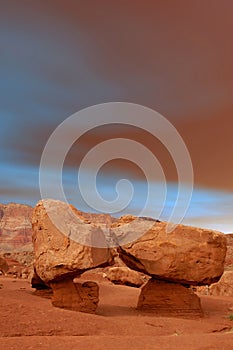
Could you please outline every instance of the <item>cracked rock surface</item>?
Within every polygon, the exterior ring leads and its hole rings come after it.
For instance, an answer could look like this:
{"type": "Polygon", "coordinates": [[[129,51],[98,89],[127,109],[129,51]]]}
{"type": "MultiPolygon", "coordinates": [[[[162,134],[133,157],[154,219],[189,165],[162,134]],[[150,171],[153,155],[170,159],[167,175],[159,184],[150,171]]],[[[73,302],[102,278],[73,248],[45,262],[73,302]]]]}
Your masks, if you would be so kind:
{"type": "Polygon", "coordinates": [[[149,230],[147,231],[148,219],[140,218],[136,220],[132,217],[127,216],[120,219],[118,223],[114,224],[118,230],[117,234],[122,239],[130,222],[130,220],[135,220],[134,229],[136,232],[140,229],[143,234],[139,238],[130,243],[120,246],[118,249],[120,257],[129,268],[145,273],[157,279],[190,285],[208,285],[219,280],[224,270],[224,263],[226,252],[226,240],[225,235],[219,232],[211,230],[198,228],[182,225],[177,225],[173,231],[169,233],[166,232],[167,223],[152,220],[149,230]],[[123,225],[122,233],[119,231],[123,225]],[[143,224],[145,229],[143,233],[143,224]]]}
{"type": "Polygon", "coordinates": [[[104,233],[101,228],[97,225],[87,222],[82,218],[78,214],[74,208],[62,202],[53,200],[45,200],[38,203],[34,210],[32,220],[33,232],[32,237],[35,257],[34,261],[34,265],[36,272],[41,279],[46,283],[63,279],[69,277],[73,277],[89,269],[102,266],[108,266],[112,258],[112,254],[110,248],[100,248],[90,245],[95,245],[95,240],[102,241],[106,246],[104,233]]]}

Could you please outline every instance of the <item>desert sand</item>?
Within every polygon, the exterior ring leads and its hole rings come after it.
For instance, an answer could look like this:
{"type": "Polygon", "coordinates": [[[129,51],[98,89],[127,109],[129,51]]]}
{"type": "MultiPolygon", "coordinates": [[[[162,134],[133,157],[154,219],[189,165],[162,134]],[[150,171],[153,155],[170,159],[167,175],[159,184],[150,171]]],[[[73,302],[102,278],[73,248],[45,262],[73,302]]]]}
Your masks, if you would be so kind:
{"type": "Polygon", "coordinates": [[[94,278],[100,286],[100,301],[96,314],[90,314],[66,310],[53,307],[49,299],[35,294],[35,290],[31,288],[30,282],[26,280],[2,277],[0,279],[1,286],[0,293],[1,306],[0,311],[0,339],[1,349],[70,349],[92,349],[96,350],[109,349],[135,349],[165,349],[186,349],[210,350],[215,349],[228,350],[233,348],[233,321],[228,317],[233,311],[233,298],[229,297],[200,296],[205,317],[190,319],[167,317],[159,317],[152,314],[139,312],[136,307],[140,289],[131,287],[116,285],[98,275],[94,278]]]}

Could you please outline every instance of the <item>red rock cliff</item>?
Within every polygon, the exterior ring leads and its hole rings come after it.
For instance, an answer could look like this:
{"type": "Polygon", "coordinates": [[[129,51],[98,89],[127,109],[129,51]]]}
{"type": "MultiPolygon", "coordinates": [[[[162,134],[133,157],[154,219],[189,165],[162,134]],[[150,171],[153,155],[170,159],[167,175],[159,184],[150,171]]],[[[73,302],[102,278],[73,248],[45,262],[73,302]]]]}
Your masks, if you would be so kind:
{"type": "Polygon", "coordinates": [[[32,212],[33,208],[27,205],[21,204],[12,203],[8,204],[0,204],[0,251],[4,252],[9,251],[9,252],[14,250],[19,251],[25,251],[32,250],[32,245],[31,234],[32,236],[31,220],[32,212]]]}

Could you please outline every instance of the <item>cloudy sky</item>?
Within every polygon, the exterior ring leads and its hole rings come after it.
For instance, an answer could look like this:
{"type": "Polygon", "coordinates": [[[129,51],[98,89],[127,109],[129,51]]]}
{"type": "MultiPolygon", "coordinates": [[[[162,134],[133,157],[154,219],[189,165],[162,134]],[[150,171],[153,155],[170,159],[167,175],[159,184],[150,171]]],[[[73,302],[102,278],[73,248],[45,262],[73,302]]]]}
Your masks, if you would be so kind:
{"type": "MultiPolygon", "coordinates": [[[[96,104],[123,101],[142,105],[156,110],[174,125],[187,145],[193,165],[194,177],[194,191],[189,209],[184,219],[184,223],[213,228],[233,233],[233,164],[232,160],[233,142],[233,53],[232,40],[233,24],[232,20],[233,2],[229,0],[160,0],[156,1],[126,0],[111,1],[107,0],[33,0],[0,1],[0,93],[1,143],[0,202],[6,203],[13,201],[34,204],[40,199],[39,182],[39,167],[41,155],[47,140],[56,127],[71,115],[82,109],[96,104]]],[[[64,190],[69,201],[82,209],[90,210],[77,189],[77,174],[80,162],[88,151],[102,141],[119,137],[133,139],[151,150],[159,160],[166,176],[168,193],[162,219],[167,219],[167,214],[175,204],[177,188],[177,171],[170,155],[162,144],[144,131],[122,125],[111,124],[91,130],[76,141],[67,156],[63,171],[64,190]]],[[[131,162],[122,160],[107,162],[100,171],[97,185],[102,196],[112,200],[116,194],[115,183],[122,178],[128,178],[135,187],[134,197],[128,207],[119,213],[138,213],[145,200],[147,188],[143,172],[131,162]]],[[[151,217],[155,209],[151,207],[151,217]]]]}

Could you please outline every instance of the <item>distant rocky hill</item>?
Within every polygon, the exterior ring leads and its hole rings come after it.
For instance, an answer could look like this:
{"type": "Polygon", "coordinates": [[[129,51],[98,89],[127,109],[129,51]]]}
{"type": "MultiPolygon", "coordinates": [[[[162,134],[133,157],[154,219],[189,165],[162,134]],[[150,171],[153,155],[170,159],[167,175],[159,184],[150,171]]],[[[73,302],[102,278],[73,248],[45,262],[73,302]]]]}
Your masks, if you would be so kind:
{"type": "Polygon", "coordinates": [[[27,205],[14,203],[8,204],[0,204],[0,252],[25,251],[32,251],[32,245],[31,234],[32,236],[31,220],[33,208],[27,205]]]}

